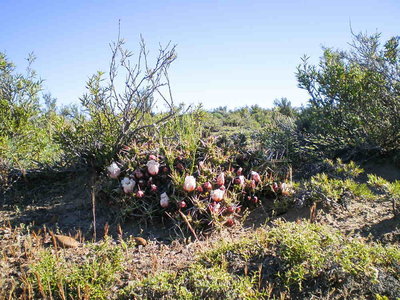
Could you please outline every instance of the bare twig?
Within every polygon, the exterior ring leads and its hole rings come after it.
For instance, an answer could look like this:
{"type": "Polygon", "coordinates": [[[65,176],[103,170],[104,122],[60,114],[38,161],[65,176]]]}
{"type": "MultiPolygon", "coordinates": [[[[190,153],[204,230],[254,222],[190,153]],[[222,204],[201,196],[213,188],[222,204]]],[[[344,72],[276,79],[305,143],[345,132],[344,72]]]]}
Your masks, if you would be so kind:
{"type": "Polygon", "coordinates": [[[179,212],[181,216],[191,232],[195,239],[198,240],[198,238],[193,228],[190,223],[186,217],[182,212],[180,209],[179,212]]]}

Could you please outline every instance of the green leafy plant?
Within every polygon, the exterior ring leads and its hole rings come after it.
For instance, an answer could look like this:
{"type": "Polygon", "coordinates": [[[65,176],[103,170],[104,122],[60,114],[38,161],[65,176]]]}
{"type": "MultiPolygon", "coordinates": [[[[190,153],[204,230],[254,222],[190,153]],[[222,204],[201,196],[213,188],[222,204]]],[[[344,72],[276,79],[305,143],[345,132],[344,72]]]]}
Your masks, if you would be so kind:
{"type": "Polygon", "coordinates": [[[393,37],[380,46],[380,34],[369,35],[360,33],[354,36],[351,51],[334,50],[326,47],[318,66],[310,65],[306,56],[298,68],[297,75],[299,86],[307,91],[311,97],[308,107],[302,112],[303,126],[302,130],[315,135],[323,135],[335,137],[330,144],[336,154],[347,152],[348,156],[357,153],[369,153],[394,152],[399,150],[400,121],[398,111],[400,106],[399,89],[399,64],[400,60],[399,37],[393,37]]]}
{"type": "Polygon", "coordinates": [[[397,216],[398,215],[400,215],[400,180],[394,181],[395,182],[390,182],[384,179],[383,178],[373,174],[368,174],[368,184],[374,188],[387,200],[392,202],[393,209],[393,213],[397,216]]]}

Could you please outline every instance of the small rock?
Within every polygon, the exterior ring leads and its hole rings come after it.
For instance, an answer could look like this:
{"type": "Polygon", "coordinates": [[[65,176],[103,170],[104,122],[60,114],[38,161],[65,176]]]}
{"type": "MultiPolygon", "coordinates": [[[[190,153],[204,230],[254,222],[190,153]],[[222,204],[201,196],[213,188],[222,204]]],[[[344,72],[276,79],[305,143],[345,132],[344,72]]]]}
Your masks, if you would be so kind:
{"type": "Polygon", "coordinates": [[[137,246],[141,246],[139,245],[146,246],[147,244],[147,242],[144,238],[140,237],[134,237],[134,239],[136,243],[137,246]]]}
{"type": "Polygon", "coordinates": [[[58,245],[63,248],[75,248],[79,246],[81,244],[73,238],[68,236],[60,235],[54,235],[58,245]]]}

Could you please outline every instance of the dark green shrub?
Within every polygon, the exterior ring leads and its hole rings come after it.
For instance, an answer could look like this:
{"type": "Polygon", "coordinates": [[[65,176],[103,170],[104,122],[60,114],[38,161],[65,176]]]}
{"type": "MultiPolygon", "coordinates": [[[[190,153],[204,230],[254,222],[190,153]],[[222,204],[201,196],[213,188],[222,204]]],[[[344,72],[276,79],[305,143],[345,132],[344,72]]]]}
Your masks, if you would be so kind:
{"type": "Polygon", "coordinates": [[[310,65],[306,57],[298,68],[297,75],[300,88],[306,89],[310,96],[309,105],[302,113],[302,130],[320,137],[330,145],[330,154],[343,154],[344,150],[348,154],[361,153],[377,153],[398,151],[400,147],[400,74],[399,70],[400,64],[399,37],[393,37],[380,46],[380,34],[371,35],[359,34],[354,36],[351,51],[343,51],[326,48],[318,66],[310,65]],[[333,138],[326,140],[325,136],[333,138]]]}

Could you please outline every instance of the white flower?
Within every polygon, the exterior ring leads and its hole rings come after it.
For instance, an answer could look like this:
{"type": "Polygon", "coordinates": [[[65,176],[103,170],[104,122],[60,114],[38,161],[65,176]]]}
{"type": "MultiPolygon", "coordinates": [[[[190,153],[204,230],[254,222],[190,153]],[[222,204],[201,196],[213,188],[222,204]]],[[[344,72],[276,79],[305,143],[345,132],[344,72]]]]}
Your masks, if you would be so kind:
{"type": "Polygon", "coordinates": [[[127,194],[132,193],[136,183],[134,180],[127,177],[124,177],[122,181],[121,179],[121,184],[123,188],[124,192],[125,193],[127,194]]]}
{"type": "Polygon", "coordinates": [[[107,166],[108,173],[109,171],[109,176],[114,179],[117,179],[120,174],[121,171],[117,164],[114,161],[108,168],[107,166]]]}
{"type": "Polygon", "coordinates": [[[154,160],[151,160],[147,162],[147,167],[149,174],[153,175],[157,175],[159,171],[159,168],[160,164],[154,160]]]}
{"type": "Polygon", "coordinates": [[[210,194],[212,200],[218,202],[222,201],[224,196],[225,191],[220,189],[215,189],[217,190],[212,190],[210,194]]]}
{"type": "Polygon", "coordinates": [[[245,184],[245,177],[243,175],[239,175],[241,176],[238,176],[239,181],[239,185],[242,186],[245,184]]]}
{"type": "Polygon", "coordinates": [[[167,194],[165,193],[167,192],[165,192],[161,194],[160,197],[160,203],[161,207],[165,208],[168,207],[169,203],[169,198],[167,194]]]}
{"type": "Polygon", "coordinates": [[[196,179],[192,176],[186,176],[184,183],[183,188],[185,191],[189,192],[193,191],[196,187],[196,179]]]}

